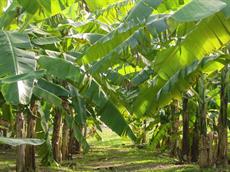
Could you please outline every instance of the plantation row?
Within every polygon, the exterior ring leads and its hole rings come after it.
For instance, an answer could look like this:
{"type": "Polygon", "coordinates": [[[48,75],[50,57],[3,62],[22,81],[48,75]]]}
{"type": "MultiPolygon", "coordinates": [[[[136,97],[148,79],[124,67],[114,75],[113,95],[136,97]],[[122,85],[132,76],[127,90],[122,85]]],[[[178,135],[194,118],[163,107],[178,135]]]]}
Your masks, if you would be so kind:
{"type": "MultiPolygon", "coordinates": [[[[26,0],[0,0],[0,86],[1,90],[0,99],[0,128],[1,132],[0,143],[15,146],[17,150],[16,168],[18,172],[35,171],[36,167],[35,153],[40,157],[42,165],[50,166],[72,158],[74,154],[81,152],[87,153],[90,148],[86,138],[90,135],[101,139],[98,133],[103,123],[119,135],[126,135],[139,147],[149,144],[152,149],[166,151],[173,157],[177,158],[181,163],[196,162],[202,167],[222,166],[228,169],[228,130],[230,126],[229,113],[230,46],[230,0],[224,0],[113,0],[45,0],[36,1],[26,0]]],[[[2,149],[10,148],[5,145],[0,145],[2,149]]]]}

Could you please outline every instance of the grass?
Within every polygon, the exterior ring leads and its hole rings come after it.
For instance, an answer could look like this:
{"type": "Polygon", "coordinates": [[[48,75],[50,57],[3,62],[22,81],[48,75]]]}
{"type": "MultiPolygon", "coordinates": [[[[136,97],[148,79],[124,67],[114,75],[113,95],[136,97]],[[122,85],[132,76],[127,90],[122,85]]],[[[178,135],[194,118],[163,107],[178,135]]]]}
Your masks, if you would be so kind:
{"type": "Polygon", "coordinates": [[[0,151],[0,172],[4,172],[13,171],[11,170],[15,168],[15,152],[17,151],[15,151],[11,149],[11,150],[6,148],[5,150],[4,147],[5,149],[5,144],[2,149],[0,151]]]}
{"type": "MultiPolygon", "coordinates": [[[[176,165],[175,159],[169,157],[167,154],[163,153],[154,152],[148,149],[138,149],[134,147],[132,143],[129,139],[124,137],[120,137],[115,134],[109,129],[105,128],[102,134],[103,141],[98,141],[94,138],[87,139],[91,146],[90,152],[84,155],[81,154],[74,157],[73,160],[64,161],[60,167],[39,167],[39,172],[52,172],[56,171],[61,172],[70,172],[77,171],[75,172],[94,171],[116,171],[120,172],[125,171],[138,171],[142,172],[146,171],[159,172],[196,172],[201,171],[198,166],[194,164],[190,164],[176,165]]],[[[0,155],[0,171],[6,171],[10,169],[12,170],[15,165],[15,156],[14,152],[8,152],[0,155]]],[[[207,169],[202,171],[208,172],[223,171],[227,171],[227,169],[218,170],[216,169],[207,169]]]]}

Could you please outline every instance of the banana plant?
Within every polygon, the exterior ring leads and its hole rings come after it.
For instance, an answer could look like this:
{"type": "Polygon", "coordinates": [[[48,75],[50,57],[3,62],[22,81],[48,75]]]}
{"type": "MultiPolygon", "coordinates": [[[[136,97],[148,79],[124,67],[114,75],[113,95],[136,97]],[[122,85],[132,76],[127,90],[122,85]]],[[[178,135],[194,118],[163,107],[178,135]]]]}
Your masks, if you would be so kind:
{"type": "MultiPolygon", "coordinates": [[[[135,104],[136,110],[139,114],[150,113],[155,111],[157,106],[153,106],[156,104],[153,98],[167,81],[169,79],[179,70],[191,64],[196,60],[200,60],[207,55],[216,51],[222,48],[222,45],[227,45],[229,42],[228,26],[229,28],[228,14],[223,13],[229,4],[224,4],[221,0],[219,6],[211,12],[211,11],[203,13],[202,14],[202,10],[194,15],[190,15],[189,12],[193,6],[196,6],[198,1],[192,1],[172,15],[172,19],[178,22],[182,21],[185,22],[197,21],[196,14],[200,14],[199,22],[186,34],[184,36],[183,40],[179,41],[177,45],[173,46],[159,52],[153,62],[153,69],[157,72],[156,78],[155,85],[149,88],[145,88],[137,99],[135,104]],[[199,35],[203,32],[206,33],[209,28],[214,28],[215,30],[208,32],[207,37],[201,40],[199,35]],[[197,42],[197,44],[201,44],[195,49],[190,49],[192,42],[197,42]],[[192,18],[184,20],[182,19],[185,13],[192,18]],[[212,38],[213,43],[210,45],[211,42],[207,41],[210,38],[212,38]],[[148,100],[146,101],[145,97],[150,94],[153,96],[148,96],[148,100]],[[221,23],[220,25],[216,25],[216,23],[221,23]],[[213,24],[217,27],[212,27],[213,24]],[[220,45],[219,41],[223,42],[220,45]],[[199,41],[194,40],[197,39],[199,39],[199,41]],[[171,65],[165,65],[169,63],[171,65]]],[[[199,4],[205,8],[205,5],[213,5],[208,3],[206,4],[199,4]]]]}

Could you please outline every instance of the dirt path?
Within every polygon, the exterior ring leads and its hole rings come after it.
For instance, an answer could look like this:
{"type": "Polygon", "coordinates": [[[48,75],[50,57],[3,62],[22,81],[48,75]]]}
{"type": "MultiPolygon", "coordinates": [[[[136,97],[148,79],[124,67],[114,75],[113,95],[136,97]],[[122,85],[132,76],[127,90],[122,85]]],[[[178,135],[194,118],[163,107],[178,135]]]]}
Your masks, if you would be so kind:
{"type": "MultiPolygon", "coordinates": [[[[109,171],[107,172],[115,171],[119,172],[128,171],[138,171],[143,172],[147,171],[166,172],[199,172],[200,170],[198,166],[193,164],[189,164],[177,165],[176,160],[170,157],[165,153],[158,153],[153,151],[149,148],[141,149],[134,147],[131,141],[127,138],[122,138],[116,135],[109,130],[106,130],[103,134],[103,140],[99,141],[95,139],[87,139],[91,146],[90,152],[85,155],[81,154],[74,157],[73,160],[65,161],[58,167],[43,167],[39,166],[38,172],[71,172],[75,171],[79,172],[90,171],[109,171]]],[[[15,167],[15,151],[0,151],[0,172],[5,172],[12,171],[15,167]]],[[[202,172],[214,172],[219,171],[216,169],[207,169],[202,172]]],[[[40,161],[38,158],[37,162],[38,166],[40,161]]],[[[221,171],[223,172],[229,170],[226,169],[221,171]]]]}

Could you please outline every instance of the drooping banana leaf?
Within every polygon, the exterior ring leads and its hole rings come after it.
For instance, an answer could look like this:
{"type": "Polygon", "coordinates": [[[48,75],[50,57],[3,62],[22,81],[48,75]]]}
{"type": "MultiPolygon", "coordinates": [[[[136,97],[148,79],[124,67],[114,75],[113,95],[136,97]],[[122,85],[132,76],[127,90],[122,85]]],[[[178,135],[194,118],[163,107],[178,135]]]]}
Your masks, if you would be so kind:
{"type": "Polygon", "coordinates": [[[58,107],[62,105],[62,99],[57,96],[51,92],[47,91],[47,90],[42,88],[38,86],[35,86],[33,90],[33,94],[39,98],[42,98],[43,99],[50,104],[54,105],[58,107]]]}
{"type": "MultiPolygon", "coordinates": [[[[99,116],[100,116],[102,121],[115,132],[119,135],[128,135],[131,139],[135,140],[136,138],[131,129],[123,117],[122,114],[116,106],[109,100],[107,96],[104,92],[99,84],[98,84],[94,79],[89,82],[85,82],[89,85],[85,85],[84,88],[80,92],[81,95],[89,101],[96,105],[100,110],[99,116]],[[110,112],[111,108],[113,110],[110,112]]],[[[68,80],[76,84],[74,85],[80,87],[81,86],[80,84],[81,78],[84,78],[84,74],[80,72],[80,70],[78,67],[71,63],[59,58],[52,58],[44,56],[42,56],[38,61],[39,65],[44,69],[46,69],[47,73],[56,77],[59,79],[68,80]]],[[[81,82],[81,84],[84,84],[84,82],[81,82]]],[[[88,78],[87,76],[86,74],[86,78],[88,78]]]]}
{"type": "Polygon", "coordinates": [[[131,83],[135,86],[137,86],[143,83],[149,79],[152,74],[153,76],[154,72],[150,67],[145,67],[142,71],[137,74],[133,79],[132,77],[131,83]]]}
{"type": "Polygon", "coordinates": [[[26,145],[32,145],[36,146],[41,145],[44,143],[44,140],[38,139],[28,139],[24,138],[26,139],[12,138],[0,137],[0,144],[5,144],[13,146],[26,145]]]}
{"type": "Polygon", "coordinates": [[[77,114],[75,118],[76,122],[81,126],[83,126],[86,122],[87,116],[87,114],[86,109],[87,111],[86,104],[86,100],[85,102],[84,98],[79,92],[76,87],[75,87],[71,85],[69,85],[70,92],[72,99],[72,105],[77,114]]]}
{"type": "MultiPolygon", "coordinates": [[[[1,68],[0,69],[1,77],[24,74],[27,73],[34,72],[36,66],[35,53],[34,53],[28,50],[31,49],[31,44],[29,38],[26,33],[13,32],[9,32],[1,31],[0,34],[0,64],[1,68]]],[[[10,84],[3,84],[1,90],[3,95],[7,102],[8,102],[15,105],[20,104],[28,104],[30,100],[32,94],[33,84],[33,79],[29,79],[29,80],[18,81],[18,82],[10,84]]]]}
{"type": "Polygon", "coordinates": [[[141,0],[130,12],[124,22],[113,31],[109,33],[100,39],[92,46],[87,50],[85,54],[82,58],[82,62],[86,64],[96,60],[106,55],[112,50],[118,46],[124,41],[128,39],[131,35],[147,21],[147,19],[151,14],[154,9],[159,5],[162,0],[158,0],[154,1],[150,0],[141,0]]]}
{"type": "Polygon", "coordinates": [[[52,75],[60,79],[65,80],[70,80],[75,82],[78,83],[80,82],[82,75],[79,67],[76,66],[65,60],[60,58],[56,58],[45,56],[41,56],[38,60],[39,65],[44,69],[46,69],[48,74],[52,75]]]}
{"type": "Polygon", "coordinates": [[[51,16],[52,16],[63,11],[66,8],[70,6],[75,3],[75,0],[32,0],[34,1],[26,0],[17,0],[22,7],[29,13],[32,14],[34,14],[39,11],[38,10],[42,8],[43,9],[45,13],[47,13],[51,16]]]}
{"type": "Polygon", "coordinates": [[[60,85],[56,84],[52,82],[50,82],[44,79],[39,79],[37,83],[37,84],[39,87],[44,89],[50,92],[59,97],[68,97],[70,93],[69,92],[69,91],[60,85]]]}
{"type": "Polygon", "coordinates": [[[162,0],[140,0],[132,10],[131,8],[131,10],[128,15],[127,14],[126,21],[128,21],[132,20],[139,21],[146,20],[152,13],[154,9],[161,4],[162,0]]]}
{"type": "Polygon", "coordinates": [[[142,45],[146,42],[151,42],[151,39],[149,39],[146,33],[146,29],[153,37],[157,37],[157,35],[167,30],[168,27],[166,21],[167,15],[161,15],[163,16],[158,15],[154,15],[149,18],[149,19],[146,24],[142,27],[141,27],[134,32],[122,42],[97,62],[92,66],[91,71],[92,75],[94,73],[103,72],[109,68],[110,67],[112,67],[121,61],[122,60],[117,57],[122,57],[122,53],[126,52],[127,51],[135,50],[138,46],[142,45]]]}
{"type": "Polygon", "coordinates": [[[119,23],[127,14],[127,10],[128,12],[135,4],[138,0],[122,0],[120,1],[116,1],[102,8],[98,8],[92,13],[95,14],[97,20],[102,21],[100,22],[106,23],[111,25],[115,23],[119,23]]]}
{"type": "Polygon", "coordinates": [[[6,8],[8,2],[6,1],[8,0],[3,0],[1,1],[0,2],[0,15],[4,12],[4,8],[6,8]]]}
{"type": "Polygon", "coordinates": [[[42,38],[38,37],[40,38],[33,39],[32,42],[37,45],[46,45],[53,44],[57,43],[61,41],[58,37],[40,37],[42,38]]]}
{"type": "Polygon", "coordinates": [[[182,97],[182,94],[194,84],[197,80],[202,72],[207,72],[209,73],[214,71],[219,70],[225,66],[217,61],[220,59],[226,58],[230,58],[226,56],[214,56],[212,57],[207,57],[203,59],[200,61],[195,61],[193,64],[186,67],[180,70],[170,78],[162,88],[158,91],[157,98],[157,102],[159,107],[162,107],[167,104],[174,98],[178,98],[182,97]]]}
{"type": "Polygon", "coordinates": [[[38,4],[37,0],[32,1],[28,0],[17,0],[22,7],[29,13],[33,14],[37,11],[39,7],[39,2],[38,4]]]}
{"type": "Polygon", "coordinates": [[[136,139],[136,137],[127,123],[122,115],[122,114],[118,108],[113,104],[104,92],[99,84],[94,80],[92,80],[88,86],[89,87],[86,87],[80,92],[83,96],[96,105],[99,109],[98,117],[99,116],[101,121],[103,122],[110,128],[119,135],[128,135],[131,139],[135,141],[136,139]]]}
{"type": "Polygon", "coordinates": [[[225,18],[223,14],[219,14],[212,16],[202,20],[186,37],[185,40],[175,47],[167,48],[169,49],[164,50],[157,55],[156,60],[154,64],[154,68],[163,79],[167,80],[171,76],[178,70],[190,64],[196,60],[201,60],[205,56],[211,53],[216,51],[225,45],[230,42],[230,20],[225,18]]]}
{"type": "Polygon", "coordinates": [[[220,11],[221,10],[225,7],[226,7],[226,3],[220,0],[192,0],[191,2],[187,4],[175,13],[172,16],[173,19],[180,22],[186,22],[200,20],[209,16],[220,11]]]}
{"type": "Polygon", "coordinates": [[[97,11],[98,9],[102,9],[112,4],[117,2],[121,2],[123,0],[102,0],[104,1],[98,0],[85,0],[86,3],[88,7],[91,12],[97,11]]]}
{"type": "Polygon", "coordinates": [[[38,79],[42,77],[45,73],[45,71],[43,70],[39,70],[41,71],[33,71],[29,73],[27,73],[16,75],[11,76],[2,78],[0,80],[0,84],[11,84],[19,81],[31,79],[38,79]]]}
{"type": "Polygon", "coordinates": [[[230,16],[230,0],[222,0],[228,5],[222,10],[224,14],[228,19],[230,16]]]}
{"type": "MultiPolygon", "coordinates": [[[[213,5],[208,3],[201,8],[199,7],[195,10],[200,10],[199,15],[190,12],[190,18],[185,21],[197,20],[198,18],[202,20],[198,23],[194,27],[189,33],[190,34],[185,35],[185,39],[177,45],[163,50],[156,56],[156,60],[154,62],[153,68],[159,76],[157,78],[158,81],[154,82],[153,86],[141,88],[140,94],[136,100],[134,104],[134,112],[140,115],[147,114],[155,110],[154,107],[156,103],[156,97],[159,90],[171,76],[184,67],[192,64],[195,60],[201,60],[205,56],[218,50],[229,43],[230,39],[230,20],[227,18],[220,12],[215,14],[216,11],[224,10],[227,6],[223,9],[223,4],[219,1],[216,3],[221,3],[208,12],[204,12],[206,5],[210,7],[213,5]],[[206,16],[209,15],[209,17],[201,19],[206,16]]],[[[191,4],[187,4],[188,6],[181,9],[176,12],[176,18],[179,22],[180,19],[183,20],[182,14],[185,12],[184,9],[190,7],[188,8],[192,8],[187,11],[192,11],[193,7],[191,4]]]]}
{"type": "Polygon", "coordinates": [[[14,21],[15,21],[15,19],[19,14],[23,13],[23,10],[19,11],[18,10],[19,5],[17,1],[13,1],[4,13],[1,14],[0,19],[0,28],[3,29],[8,28],[9,25],[14,21]]]}
{"type": "Polygon", "coordinates": [[[89,146],[89,145],[86,140],[84,136],[83,136],[81,131],[79,127],[76,123],[74,123],[73,128],[74,136],[81,144],[83,148],[84,153],[87,153],[88,152],[90,147],[89,146]]]}
{"type": "Polygon", "coordinates": [[[156,75],[152,81],[151,80],[151,85],[147,85],[147,84],[141,86],[140,89],[140,93],[133,103],[133,111],[136,115],[140,117],[144,115],[149,115],[156,111],[157,109],[156,105],[157,99],[156,99],[158,91],[160,90],[165,83],[165,81],[157,75],[156,75]]]}

